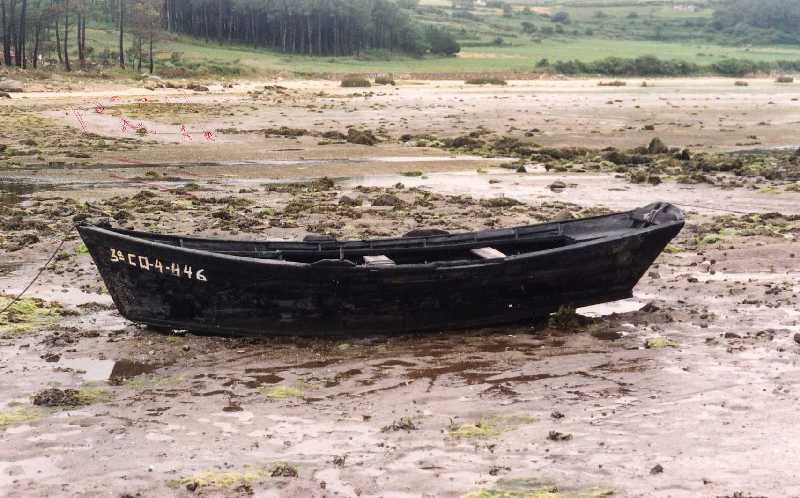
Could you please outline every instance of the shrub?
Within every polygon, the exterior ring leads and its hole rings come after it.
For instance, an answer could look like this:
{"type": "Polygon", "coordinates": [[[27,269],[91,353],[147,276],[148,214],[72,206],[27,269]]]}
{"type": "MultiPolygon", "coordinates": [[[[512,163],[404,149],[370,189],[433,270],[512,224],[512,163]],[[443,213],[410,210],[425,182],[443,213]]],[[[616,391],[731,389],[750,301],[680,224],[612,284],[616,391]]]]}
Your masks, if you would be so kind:
{"type": "Polygon", "coordinates": [[[627,84],[626,82],[619,80],[616,80],[612,81],[602,81],[598,82],[598,86],[602,86],[617,87],[626,86],[627,84]]]}
{"type": "Polygon", "coordinates": [[[396,85],[396,82],[391,77],[387,76],[379,76],[374,79],[374,84],[377,85],[392,85],[392,86],[396,85]]]}
{"type": "Polygon", "coordinates": [[[734,85],[740,87],[745,87],[749,86],[749,83],[746,81],[739,80],[735,81],[734,85]]]}
{"type": "Polygon", "coordinates": [[[777,83],[791,83],[795,82],[793,77],[785,76],[780,76],[774,81],[777,83]]]}
{"type": "Polygon", "coordinates": [[[476,78],[469,79],[465,81],[466,84],[477,85],[483,85],[487,84],[494,85],[505,85],[508,83],[504,80],[499,78],[493,77],[482,77],[476,78]]]}
{"type": "Polygon", "coordinates": [[[341,87],[349,88],[360,87],[371,87],[371,83],[366,79],[358,77],[347,77],[341,81],[341,87]]]}
{"type": "Polygon", "coordinates": [[[568,24],[571,22],[570,17],[568,13],[564,11],[559,11],[551,16],[551,21],[555,23],[564,24],[568,24]]]}
{"type": "Polygon", "coordinates": [[[431,53],[439,55],[445,55],[450,56],[460,52],[461,47],[454,37],[450,32],[441,28],[430,26],[425,34],[430,48],[431,53]]]}

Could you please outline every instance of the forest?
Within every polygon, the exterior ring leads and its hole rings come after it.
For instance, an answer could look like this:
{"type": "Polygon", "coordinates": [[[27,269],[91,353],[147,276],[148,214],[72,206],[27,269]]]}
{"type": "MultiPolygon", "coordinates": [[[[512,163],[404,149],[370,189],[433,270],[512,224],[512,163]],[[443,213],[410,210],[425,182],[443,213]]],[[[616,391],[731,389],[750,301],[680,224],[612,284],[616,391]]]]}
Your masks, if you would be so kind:
{"type": "MultiPolygon", "coordinates": [[[[461,7],[448,10],[411,0],[0,0],[0,37],[3,41],[0,65],[24,68],[39,66],[88,69],[112,65],[141,72],[145,68],[153,73],[158,45],[180,38],[202,41],[217,46],[235,46],[286,54],[329,57],[354,56],[376,51],[420,57],[426,54],[449,57],[462,50],[457,37],[468,49],[488,44],[500,48],[522,43],[526,38],[538,43],[551,39],[560,41],[580,38],[672,41],[712,40],[725,47],[746,44],[800,44],[800,0],[721,0],[714,3],[713,17],[674,18],[649,17],[640,20],[638,12],[633,10],[616,22],[599,8],[591,19],[572,19],[566,12],[556,10],[552,14],[538,14],[523,6],[495,0],[485,3],[502,14],[502,21],[491,17],[484,19],[461,7]],[[107,33],[102,44],[87,42],[87,27],[107,33]],[[491,35],[488,43],[478,30],[505,30],[502,35],[491,35]],[[617,33],[620,23],[628,28],[617,33]]],[[[577,54],[550,68],[572,74],[608,68],[608,60],[589,65],[572,63],[577,54]]],[[[669,63],[658,71],[665,74],[721,70],[709,63],[696,66],[669,63]]],[[[637,74],[638,62],[633,60],[614,70],[619,74],[637,74]]],[[[640,5],[627,0],[624,8],[640,5]]],[[[530,58],[531,69],[537,59],[530,58]]]]}
{"type": "Polygon", "coordinates": [[[382,49],[416,55],[428,53],[450,56],[461,49],[451,34],[443,29],[417,22],[408,13],[417,3],[406,1],[399,4],[389,0],[0,0],[0,30],[3,48],[2,65],[35,68],[42,61],[62,64],[68,72],[72,69],[70,42],[77,45],[78,66],[85,70],[92,48],[85,45],[87,21],[117,28],[120,42],[115,53],[101,57],[105,63],[110,57],[122,67],[134,64],[141,71],[143,61],[147,61],[152,72],[154,44],[162,33],[169,32],[221,43],[245,44],[257,48],[266,48],[286,53],[333,56],[353,55],[369,49],[382,49]],[[124,46],[125,34],[134,36],[133,46],[124,46]]]}
{"type": "Polygon", "coordinates": [[[758,35],[761,34],[760,40],[775,43],[800,43],[800,1],[794,0],[728,0],[719,4],[714,12],[712,24],[712,28],[721,31],[725,31],[745,39],[759,41],[758,35]]]}

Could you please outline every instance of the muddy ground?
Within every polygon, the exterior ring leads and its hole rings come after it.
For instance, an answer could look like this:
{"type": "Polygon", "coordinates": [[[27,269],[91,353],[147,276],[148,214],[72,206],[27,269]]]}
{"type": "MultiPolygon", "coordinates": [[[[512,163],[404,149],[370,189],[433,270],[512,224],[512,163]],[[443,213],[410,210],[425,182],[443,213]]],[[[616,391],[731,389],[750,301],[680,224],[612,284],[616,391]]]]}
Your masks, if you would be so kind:
{"type": "Polygon", "coordinates": [[[647,86],[598,87],[596,81],[512,82],[506,87],[469,88],[454,82],[409,82],[352,92],[328,82],[239,82],[231,88],[211,84],[207,92],[97,84],[84,89],[36,88],[0,102],[0,162],[0,307],[27,284],[64,238],[53,263],[11,312],[0,316],[0,495],[30,497],[214,496],[555,497],[798,496],[800,489],[796,419],[800,327],[798,305],[800,195],[792,153],[732,159],[715,154],[758,147],[794,150],[800,111],[794,88],[757,80],[742,89],[729,80],[659,80],[647,86]],[[407,336],[328,340],[226,339],[150,330],[120,318],[71,224],[79,219],[106,219],[131,228],[237,238],[295,238],[311,232],[354,238],[392,236],[425,226],[461,231],[583,216],[640,206],[655,200],[669,200],[684,208],[688,225],[639,284],[631,300],[578,311],[592,320],[553,320],[493,329],[407,336]],[[446,141],[472,133],[485,144],[466,150],[446,141]],[[656,136],[673,149],[638,152],[656,136]],[[542,148],[591,148],[576,156],[542,148]],[[612,162],[608,147],[616,147],[628,159],[612,162]],[[367,131],[379,142],[371,142],[348,129],[367,131]],[[504,138],[516,137],[530,152],[504,138]]]}

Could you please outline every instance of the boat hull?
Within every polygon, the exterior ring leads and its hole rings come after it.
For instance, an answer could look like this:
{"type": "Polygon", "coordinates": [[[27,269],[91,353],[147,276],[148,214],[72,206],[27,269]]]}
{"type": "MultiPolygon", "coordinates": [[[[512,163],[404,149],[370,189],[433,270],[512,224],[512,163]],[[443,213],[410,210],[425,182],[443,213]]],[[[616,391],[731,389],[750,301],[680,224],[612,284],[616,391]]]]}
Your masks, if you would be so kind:
{"type": "Polygon", "coordinates": [[[452,266],[422,265],[402,265],[386,268],[359,266],[319,266],[234,256],[184,248],[142,239],[93,226],[77,227],[120,313],[130,321],[206,334],[233,335],[337,336],[375,334],[398,334],[427,330],[445,330],[522,322],[544,317],[563,306],[583,306],[627,298],[642,275],[683,225],[683,220],[652,226],[631,233],[498,260],[452,266]]]}

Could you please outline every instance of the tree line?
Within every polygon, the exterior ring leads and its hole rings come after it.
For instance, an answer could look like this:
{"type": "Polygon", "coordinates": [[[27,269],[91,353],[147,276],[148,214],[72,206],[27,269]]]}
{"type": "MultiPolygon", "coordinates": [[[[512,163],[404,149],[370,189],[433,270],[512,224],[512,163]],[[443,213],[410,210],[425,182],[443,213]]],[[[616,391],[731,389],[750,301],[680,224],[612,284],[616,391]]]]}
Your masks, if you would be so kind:
{"type": "Polygon", "coordinates": [[[416,2],[403,1],[399,4],[390,0],[165,0],[164,14],[167,30],[209,40],[243,44],[272,49],[286,53],[326,56],[354,55],[369,49],[382,49],[420,55],[430,50],[435,53],[454,53],[458,51],[452,36],[444,30],[420,24],[410,17],[409,10],[416,6],[416,2]]]}
{"type": "Polygon", "coordinates": [[[62,65],[66,71],[71,71],[76,63],[82,70],[93,64],[90,59],[94,51],[87,43],[86,34],[87,22],[109,23],[113,21],[119,30],[119,52],[115,60],[122,66],[136,62],[140,71],[145,52],[149,52],[151,72],[153,43],[161,29],[162,0],[0,0],[0,38],[2,42],[2,55],[0,65],[37,68],[41,63],[62,65]],[[126,49],[123,42],[126,27],[133,35],[133,46],[126,49]],[[77,62],[71,59],[71,54],[77,54],[77,62]]]}
{"type": "Polygon", "coordinates": [[[200,38],[210,42],[243,44],[287,53],[326,56],[354,55],[370,49],[381,49],[419,55],[429,52],[451,56],[461,48],[448,30],[415,21],[408,12],[416,6],[415,0],[396,2],[390,0],[0,0],[0,37],[2,41],[1,65],[37,68],[40,63],[61,64],[69,72],[76,63],[70,58],[76,53],[78,66],[84,70],[98,60],[141,69],[144,60],[153,72],[153,47],[162,33],[169,32],[200,38]],[[113,53],[94,54],[86,39],[86,22],[117,30],[118,46],[113,53]]]}
{"type": "Polygon", "coordinates": [[[755,28],[780,30],[789,33],[795,33],[800,30],[800,3],[796,0],[728,0],[717,5],[713,18],[713,26],[719,29],[731,28],[740,25],[750,26],[755,28]]]}

